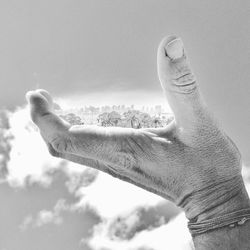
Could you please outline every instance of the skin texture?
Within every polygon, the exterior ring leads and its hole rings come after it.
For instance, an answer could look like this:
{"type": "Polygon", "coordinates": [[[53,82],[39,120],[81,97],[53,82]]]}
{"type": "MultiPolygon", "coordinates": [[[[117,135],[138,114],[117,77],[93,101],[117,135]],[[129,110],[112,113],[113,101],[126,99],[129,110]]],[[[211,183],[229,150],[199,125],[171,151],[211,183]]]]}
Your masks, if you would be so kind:
{"type": "Polygon", "coordinates": [[[194,239],[194,245],[196,250],[212,250],[216,249],[223,250],[249,250],[250,248],[250,244],[249,240],[250,236],[250,223],[247,223],[242,226],[233,228],[234,229],[228,228],[223,228],[222,230],[218,230],[212,231],[208,233],[197,236],[194,239]]]}
{"type": "MultiPolygon", "coordinates": [[[[136,185],[144,189],[159,195],[173,202],[184,209],[187,218],[196,221],[215,217],[226,212],[235,211],[242,208],[250,207],[249,201],[241,175],[241,154],[236,146],[229,137],[225,134],[209,111],[201,95],[197,81],[191,68],[181,39],[174,36],[163,38],[158,49],[157,58],[158,76],[165,95],[174,113],[175,120],[165,128],[151,129],[109,128],[90,126],[72,126],[55,115],[52,108],[53,100],[49,93],[44,90],[32,91],[27,93],[27,99],[30,105],[31,117],[34,123],[39,127],[41,135],[46,143],[50,152],[54,156],[62,158],[103,171],[113,176],[136,185]]],[[[218,249],[216,234],[215,231],[195,238],[194,242],[197,249],[218,249]],[[204,246],[207,236],[209,240],[209,247],[204,246]],[[214,239],[215,245],[211,247],[214,239]]],[[[220,229],[220,249],[237,249],[235,248],[223,248],[223,238],[228,230],[220,229]]],[[[238,249],[247,249],[238,245],[238,249]]]]}

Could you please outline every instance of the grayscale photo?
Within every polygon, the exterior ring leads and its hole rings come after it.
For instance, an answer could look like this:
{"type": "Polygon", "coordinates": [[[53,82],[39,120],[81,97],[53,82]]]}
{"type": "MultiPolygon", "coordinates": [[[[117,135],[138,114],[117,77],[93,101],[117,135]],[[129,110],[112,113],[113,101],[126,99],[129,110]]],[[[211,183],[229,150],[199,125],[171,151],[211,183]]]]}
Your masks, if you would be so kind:
{"type": "Polygon", "coordinates": [[[149,0],[0,0],[0,221],[0,250],[250,250],[250,42],[250,2],[229,0],[213,1],[149,0]]]}

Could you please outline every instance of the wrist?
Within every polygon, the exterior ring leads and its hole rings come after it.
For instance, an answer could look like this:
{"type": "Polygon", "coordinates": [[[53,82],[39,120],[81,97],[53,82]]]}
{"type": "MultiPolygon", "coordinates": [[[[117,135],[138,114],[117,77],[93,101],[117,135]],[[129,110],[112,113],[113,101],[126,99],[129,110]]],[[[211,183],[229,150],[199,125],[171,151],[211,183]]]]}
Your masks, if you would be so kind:
{"type": "Polygon", "coordinates": [[[204,212],[199,214],[196,218],[192,218],[194,223],[189,223],[189,229],[193,239],[195,249],[200,250],[206,250],[219,249],[223,250],[234,249],[248,249],[250,242],[249,231],[250,233],[250,201],[243,180],[238,183],[238,187],[240,187],[237,191],[231,198],[224,201],[224,203],[209,209],[204,212]]]}
{"type": "Polygon", "coordinates": [[[226,200],[222,203],[206,211],[198,216],[197,219],[198,222],[204,220],[218,217],[228,213],[230,213],[243,209],[250,208],[250,201],[244,184],[242,180],[241,187],[241,188],[234,193],[230,198],[226,200]]]}
{"type": "Polygon", "coordinates": [[[241,175],[239,175],[230,180],[220,183],[216,185],[215,184],[195,192],[192,196],[189,196],[189,202],[183,206],[186,216],[190,221],[194,222],[198,222],[209,219],[217,217],[224,214],[247,208],[250,208],[250,201],[241,175]]]}

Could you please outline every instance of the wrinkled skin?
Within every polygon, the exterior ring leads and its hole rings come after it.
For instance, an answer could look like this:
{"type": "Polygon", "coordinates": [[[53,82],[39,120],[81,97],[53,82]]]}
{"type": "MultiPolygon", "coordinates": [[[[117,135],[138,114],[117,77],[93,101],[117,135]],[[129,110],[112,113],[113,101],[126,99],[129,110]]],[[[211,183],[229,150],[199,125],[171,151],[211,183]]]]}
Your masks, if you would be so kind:
{"type": "Polygon", "coordinates": [[[190,67],[181,39],[173,36],[163,39],[159,46],[157,59],[159,79],[166,97],[175,115],[174,121],[165,128],[151,129],[108,128],[92,126],[71,126],[53,113],[52,105],[53,101],[48,92],[44,90],[31,91],[26,95],[30,105],[32,119],[38,126],[51,154],[77,163],[98,169],[126,181],[134,184],[174,202],[185,210],[188,219],[196,219],[200,216],[206,218],[213,215],[213,210],[221,204],[227,202],[235,197],[245,195],[245,190],[241,175],[241,157],[238,149],[228,136],[224,133],[208,110],[200,93],[197,81],[190,67]]]}

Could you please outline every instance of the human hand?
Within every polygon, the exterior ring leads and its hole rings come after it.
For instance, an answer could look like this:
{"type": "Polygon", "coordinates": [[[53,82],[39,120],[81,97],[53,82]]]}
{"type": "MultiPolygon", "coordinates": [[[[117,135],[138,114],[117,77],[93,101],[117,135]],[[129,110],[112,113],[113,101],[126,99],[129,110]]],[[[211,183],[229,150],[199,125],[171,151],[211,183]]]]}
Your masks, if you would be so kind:
{"type": "Polygon", "coordinates": [[[241,154],[233,142],[223,131],[209,112],[201,95],[198,84],[189,64],[181,39],[173,37],[164,38],[159,47],[157,59],[159,79],[167,99],[174,113],[175,119],[166,128],[152,129],[108,128],[89,126],[72,126],[57,116],[53,111],[53,100],[46,90],[39,90],[28,92],[27,96],[30,106],[32,120],[39,128],[42,136],[47,145],[50,152],[53,156],[59,157],[98,169],[126,181],[159,195],[173,202],[184,209],[187,218],[199,220],[210,217],[221,212],[221,204],[228,203],[229,209],[240,208],[250,205],[241,176],[241,154]]]}

